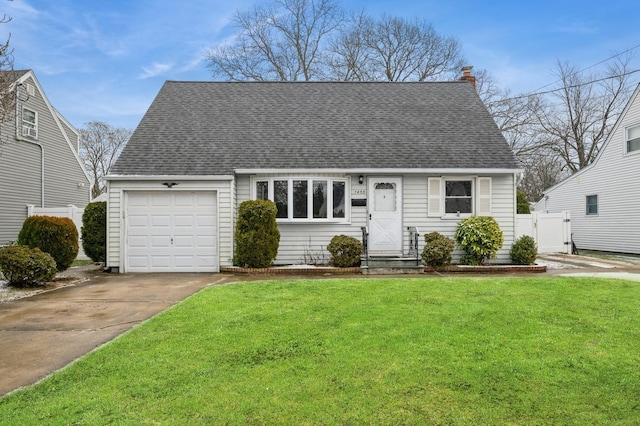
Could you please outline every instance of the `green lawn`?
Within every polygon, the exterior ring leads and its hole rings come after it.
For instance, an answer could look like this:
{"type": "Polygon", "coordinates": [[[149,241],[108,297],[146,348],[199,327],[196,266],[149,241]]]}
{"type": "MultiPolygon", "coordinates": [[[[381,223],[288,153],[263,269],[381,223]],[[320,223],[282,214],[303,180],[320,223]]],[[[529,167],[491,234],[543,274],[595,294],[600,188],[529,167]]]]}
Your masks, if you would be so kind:
{"type": "Polygon", "coordinates": [[[638,424],[640,420],[640,283],[628,281],[550,277],[445,278],[368,279],[340,279],[256,282],[208,288],[44,381],[0,400],[0,424],[401,424],[577,424],[638,424]]]}

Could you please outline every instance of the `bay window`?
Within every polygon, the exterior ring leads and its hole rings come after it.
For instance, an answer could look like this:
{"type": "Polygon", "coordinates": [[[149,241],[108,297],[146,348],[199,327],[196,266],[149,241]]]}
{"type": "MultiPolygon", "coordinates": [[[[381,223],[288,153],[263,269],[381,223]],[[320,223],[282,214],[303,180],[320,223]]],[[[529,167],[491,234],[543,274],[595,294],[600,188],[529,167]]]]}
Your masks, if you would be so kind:
{"type": "Polygon", "coordinates": [[[346,210],[347,202],[346,179],[326,178],[267,178],[254,180],[255,199],[270,199],[276,204],[277,210],[276,218],[281,220],[298,221],[344,221],[347,217],[346,210]]]}

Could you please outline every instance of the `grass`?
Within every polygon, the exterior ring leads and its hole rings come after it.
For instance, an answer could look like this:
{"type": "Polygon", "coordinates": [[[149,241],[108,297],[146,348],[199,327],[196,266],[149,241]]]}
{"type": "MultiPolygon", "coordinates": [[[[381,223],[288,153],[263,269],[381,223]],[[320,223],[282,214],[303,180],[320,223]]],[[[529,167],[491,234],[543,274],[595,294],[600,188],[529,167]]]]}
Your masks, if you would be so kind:
{"type": "Polygon", "coordinates": [[[640,282],[560,277],[453,278],[345,279],[257,282],[208,288],[43,381],[0,400],[0,424],[508,424],[637,424],[640,418],[640,317],[638,313],[640,282]]]}

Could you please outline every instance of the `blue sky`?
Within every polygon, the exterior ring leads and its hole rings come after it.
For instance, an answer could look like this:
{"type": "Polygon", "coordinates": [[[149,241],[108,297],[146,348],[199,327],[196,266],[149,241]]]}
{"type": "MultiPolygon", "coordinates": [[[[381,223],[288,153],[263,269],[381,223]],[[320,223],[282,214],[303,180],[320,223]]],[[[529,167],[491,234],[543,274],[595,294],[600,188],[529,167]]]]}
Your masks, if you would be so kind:
{"type": "MultiPolygon", "coordinates": [[[[165,80],[212,80],[203,60],[204,49],[222,42],[234,34],[228,22],[236,9],[246,9],[259,2],[252,0],[12,0],[0,0],[0,10],[14,18],[11,23],[0,26],[0,41],[11,32],[11,44],[15,50],[15,68],[33,69],[53,105],[78,129],[88,121],[99,120],[117,127],[135,128],[165,80]]],[[[383,14],[428,20],[441,35],[458,37],[468,64],[489,70],[502,87],[517,93],[534,91],[556,81],[553,69],[558,60],[567,61],[581,68],[586,68],[628,49],[636,54],[631,67],[640,70],[640,25],[636,23],[640,12],[640,3],[636,0],[601,1],[583,0],[530,1],[526,0],[499,1],[469,0],[341,0],[345,10],[364,10],[375,16],[383,14]]],[[[632,81],[640,82],[640,73],[632,74],[632,81]]]]}

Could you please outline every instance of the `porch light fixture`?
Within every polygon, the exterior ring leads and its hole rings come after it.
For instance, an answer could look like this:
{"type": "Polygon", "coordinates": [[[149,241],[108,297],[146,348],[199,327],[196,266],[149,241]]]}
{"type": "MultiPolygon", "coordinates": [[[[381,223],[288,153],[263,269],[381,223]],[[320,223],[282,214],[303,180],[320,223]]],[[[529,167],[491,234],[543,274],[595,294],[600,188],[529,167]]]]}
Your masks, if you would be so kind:
{"type": "Polygon", "coordinates": [[[359,184],[363,184],[364,182],[364,176],[362,175],[360,175],[358,179],[359,184]]]}
{"type": "Polygon", "coordinates": [[[179,184],[180,183],[172,182],[163,182],[162,184],[166,186],[168,187],[166,188],[172,188],[174,186],[179,184]]]}

